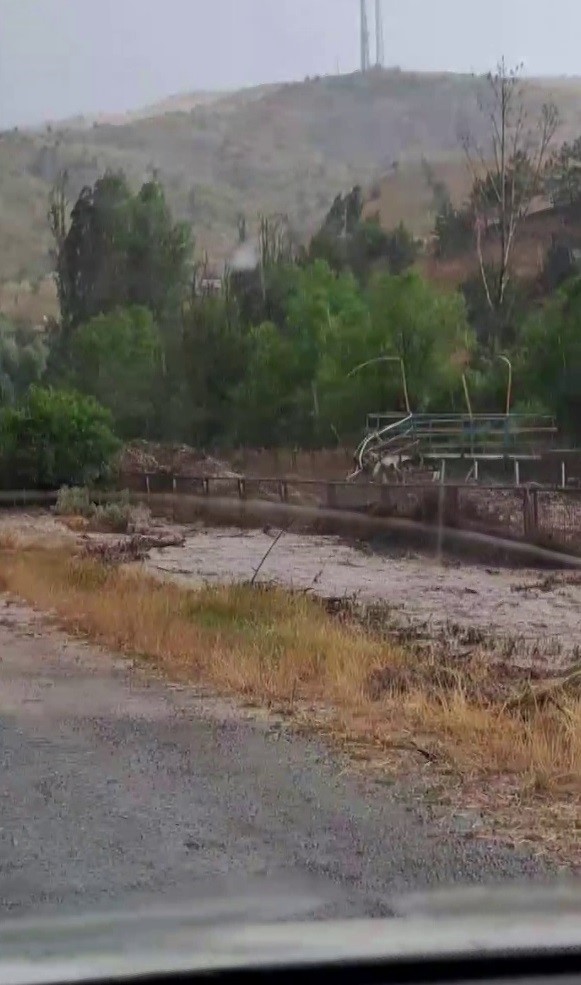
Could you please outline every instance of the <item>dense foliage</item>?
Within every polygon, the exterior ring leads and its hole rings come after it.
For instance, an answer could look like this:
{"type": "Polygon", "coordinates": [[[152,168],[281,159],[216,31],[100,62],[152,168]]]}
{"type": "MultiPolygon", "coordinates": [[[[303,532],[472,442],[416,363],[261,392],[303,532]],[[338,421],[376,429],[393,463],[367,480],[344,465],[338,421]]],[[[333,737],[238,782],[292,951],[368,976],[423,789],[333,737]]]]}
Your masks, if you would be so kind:
{"type": "MultiPolygon", "coordinates": [[[[568,269],[557,278],[559,288],[543,306],[515,278],[509,281],[501,310],[490,310],[478,275],[455,294],[430,284],[415,268],[418,246],[402,225],[388,234],[364,216],[360,189],[337,198],[308,249],[298,249],[284,217],[262,218],[253,241],[244,222],[240,243],[250,260],[227,270],[218,293],[195,262],[189,230],[173,220],[160,183],[150,180],[134,195],[123,175],[107,174],[92,187],[84,189],[70,212],[58,186],[50,201],[50,218],[55,244],[54,263],[62,317],[43,336],[0,322],[0,421],[2,482],[44,486],[86,482],[103,474],[119,439],[142,437],[218,446],[239,444],[320,446],[356,442],[368,412],[411,408],[420,411],[464,411],[469,398],[473,411],[502,412],[506,403],[506,355],[514,365],[514,403],[555,413],[569,434],[581,431],[581,284],[568,269]]],[[[437,250],[451,256],[467,239],[472,221],[470,209],[455,211],[444,191],[438,187],[437,250]]],[[[576,147],[565,149],[559,160],[559,198],[578,195],[572,178],[565,176],[576,147]]]]}
{"type": "Polygon", "coordinates": [[[112,422],[110,414],[89,397],[66,390],[54,390],[33,385],[18,407],[5,407],[0,410],[0,446],[2,450],[0,469],[2,484],[26,488],[44,488],[51,489],[64,485],[83,485],[93,482],[106,474],[110,460],[118,445],[111,428],[112,422]]]}

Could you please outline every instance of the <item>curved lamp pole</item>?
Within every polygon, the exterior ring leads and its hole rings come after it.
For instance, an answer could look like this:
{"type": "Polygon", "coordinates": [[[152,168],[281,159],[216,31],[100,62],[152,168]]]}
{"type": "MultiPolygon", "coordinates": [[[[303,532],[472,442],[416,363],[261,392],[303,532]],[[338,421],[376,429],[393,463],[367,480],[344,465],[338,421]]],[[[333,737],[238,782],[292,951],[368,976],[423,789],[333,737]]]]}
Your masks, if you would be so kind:
{"type": "Polygon", "coordinates": [[[349,378],[365,368],[372,365],[382,362],[394,362],[399,363],[401,370],[405,403],[408,416],[412,414],[410,405],[404,361],[400,357],[394,356],[380,356],[365,362],[356,367],[347,374],[347,378],[349,378]]]}
{"type": "Polygon", "coordinates": [[[508,382],[507,386],[506,409],[505,413],[508,418],[509,417],[512,394],[512,388],[513,368],[510,360],[506,355],[499,354],[498,358],[505,362],[508,367],[508,382]]]}
{"type": "Polygon", "coordinates": [[[466,375],[465,373],[462,373],[462,380],[465,398],[468,410],[470,421],[473,417],[473,414],[468,387],[466,375]]]}

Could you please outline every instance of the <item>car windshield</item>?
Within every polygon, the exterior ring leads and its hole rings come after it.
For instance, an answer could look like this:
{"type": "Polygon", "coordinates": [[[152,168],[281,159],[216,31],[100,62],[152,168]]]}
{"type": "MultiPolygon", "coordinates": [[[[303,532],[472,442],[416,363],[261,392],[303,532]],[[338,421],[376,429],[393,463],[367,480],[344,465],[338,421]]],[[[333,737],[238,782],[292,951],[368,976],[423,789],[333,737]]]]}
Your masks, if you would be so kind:
{"type": "Polygon", "coordinates": [[[0,0],[0,921],[207,903],[204,919],[250,915],[254,921],[391,917],[403,895],[454,886],[544,885],[581,864],[581,84],[578,45],[581,11],[565,0],[550,7],[492,0],[484,11],[457,0],[411,0],[407,6],[376,0],[99,0],[0,0]]]}

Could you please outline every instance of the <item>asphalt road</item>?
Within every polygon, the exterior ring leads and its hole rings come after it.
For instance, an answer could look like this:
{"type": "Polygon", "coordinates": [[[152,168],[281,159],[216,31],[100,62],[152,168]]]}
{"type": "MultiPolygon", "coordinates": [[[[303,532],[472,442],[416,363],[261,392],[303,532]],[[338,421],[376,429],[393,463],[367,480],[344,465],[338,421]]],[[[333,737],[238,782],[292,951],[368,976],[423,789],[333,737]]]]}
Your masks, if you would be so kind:
{"type": "Polygon", "coordinates": [[[403,786],[382,784],[360,777],[323,744],[297,736],[288,728],[185,689],[176,688],[97,649],[58,635],[24,607],[0,603],[0,906],[2,915],[61,911],[65,913],[136,904],[181,902],[236,879],[236,885],[271,886],[314,886],[325,902],[318,915],[388,915],[392,896],[408,890],[456,882],[493,881],[545,875],[531,858],[461,836],[453,820],[436,823],[403,786]]]}

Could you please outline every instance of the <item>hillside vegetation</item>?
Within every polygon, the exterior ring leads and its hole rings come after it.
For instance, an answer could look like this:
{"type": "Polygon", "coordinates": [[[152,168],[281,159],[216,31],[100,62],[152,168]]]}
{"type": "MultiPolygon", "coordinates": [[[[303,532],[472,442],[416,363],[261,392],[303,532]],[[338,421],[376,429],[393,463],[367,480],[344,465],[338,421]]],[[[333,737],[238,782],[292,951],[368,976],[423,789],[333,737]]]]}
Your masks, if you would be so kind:
{"type": "MultiPolygon", "coordinates": [[[[106,478],[119,440],[143,439],[208,447],[316,448],[356,446],[369,408],[427,412],[498,412],[505,408],[555,417],[565,442],[580,440],[581,354],[578,328],[581,310],[581,138],[557,144],[555,106],[543,105],[525,133],[518,121],[544,97],[540,86],[521,81],[503,65],[487,82],[434,79],[432,89],[448,86],[447,115],[438,129],[433,116],[423,119],[437,152],[392,159],[390,180],[424,180],[435,214],[429,250],[405,225],[384,214],[390,198],[372,173],[372,155],[361,128],[381,106],[394,121],[391,131],[405,143],[386,93],[400,90],[426,107],[426,81],[403,80],[395,73],[254,91],[206,102],[202,109],[213,122],[195,173],[222,179],[234,203],[234,182],[245,184],[223,148],[246,146],[246,189],[256,208],[283,207],[293,196],[292,182],[282,183],[281,161],[299,160],[300,147],[289,134],[308,134],[326,181],[333,167],[369,172],[367,196],[358,183],[341,194],[330,181],[332,202],[307,242],[300,244],[281,214],[261,215],[258,242],[246,242],[246,226],[233,204],[230,227],[224,213],[223,243],[243,245],[223,278],[208,277],[195,238],[205,224],[173,206],[177,186],[150,162],[142,182],[121,171],[120,135],[126,142],[129,163],[146,154],[145,135],[157,135],[157,155],[171,165],[171,142],[161,140],[159,131],[184,135],[183,120],[198,120],[183,148],[198,142],[200,103],[190,113],[49,134],[56,144],[39,152],[47,173],[17,177],[46,191],[46,229],[52,233],[52,296],[39,276],[3,283],[18,296],[0,324],[0,482],[12,488],[52,488],[106,478]],[[468,123],[460,100],[454,119],[449,111],[454,95],[470,86],[476,104],[492,95],[490,131],[510,134],[509,152],[477,155],[472,185],[465,183],[458,161],[443,174],[445,155],[451,163],[455,128],[486,126],[486,117],[476,112],[468,123]],[[90,184],[90,168],[53,183],[84,136],[95,161],[106,152],[103,172],[90,184]],[[355,105],[359,95],[361,110],[331,124],[333,106],[355,105]],[[314,109],[326,102],[329,111],[316,128],[314,109]],[[43,305],[50,302],[55,317],[38,324],[43,305]],[[315,92],[299,113],[295,95],[315,92]],[[278,155],[271,140],[277,132],[286,152],[278,155]],[[36,308],[35,319],[23,318],[22,304],[36,308]],[[263,113],[266,106],[278,108],[275,122],[263,113]],[[112,170],[113,139],[117,139],[117,170],[112,170]],[[82,190],[71,199],[73,180],[82,190]],[[385,226],[369,219],[378,212],[385,226]]],[[[4,145],[29,151],[39,134],[13,134],[4,145]]],[[[373,132],[377,156],[384,136],[379,123],[373,132]]],[[[312,194],[312,185],[298,183],[297,190],[312,194]]]]}
{"type": "MultiPolygon", "coordinates": [[[[83,185],[92,183],[109,168],[122,169],[135,186],[154,174],[162,181],[175,215],[193,225],[199,245],[217,261],[225,258],[236,239],[237,218],[242,211],[252,221],[258,212],[287,212],[300,235],[313,232],[337,192],[359,182],[381,196],[381,217],[389,227],[404,219],[417,234],[424,235],[431,226],[431,195],[421,163],[424,156],[442,170],[454,196],[462,197],[467,186],[458,140],[459,131],[468,127],[477,137],[485,124],[478,104],[484,82],[475,76],[417,74],[392,70],[261,87],[224,95],[197,94],[178,96],[128,117],[99,120],[75,120],[34,131],[11,131],[0,134],[0,281],[34,279],[48,270],[50,239],[46,221],[47,195],[58,173],[65,169],[69,176],[69,195],[73,202],[83,185]]],[[[562,80],[532,82],[528,94],[534,109],[551,96],[561,112],[560,139],[569,139],[581,133],[581,82],[562,80]]]]}

